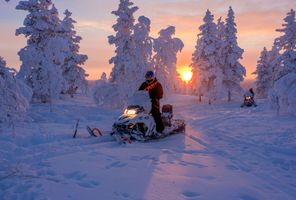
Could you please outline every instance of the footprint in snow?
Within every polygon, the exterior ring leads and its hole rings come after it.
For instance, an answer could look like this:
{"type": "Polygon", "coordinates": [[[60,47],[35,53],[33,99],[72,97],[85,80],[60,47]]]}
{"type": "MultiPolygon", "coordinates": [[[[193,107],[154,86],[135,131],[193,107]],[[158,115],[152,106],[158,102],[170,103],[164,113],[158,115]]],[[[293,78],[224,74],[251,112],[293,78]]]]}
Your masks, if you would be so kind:
{"type": "Polygon", "coordinates": [[[96,187],[100,185],[100,182],[96,181],[86,181],[84,182],[79,182],[78,185],[85,188],[92,188],[96,187]]]}
{"type": "Polygon", "coordinates": [[[184,161],[179,161],[179,165],[186,166],[194,166],[198,168],[204,168],[208,167],[208,166],[197,163],[190,162],[184,161]]]}
{"type": "Polygon", "coordinates": [[[150,160],[157,161],[157,160],[154,156],[148,155],[146,155],[144,156],[139,159],[144,160],[150,160]]]}
{"type": "Polygon", "coordinates": [[[127,163],[123,163],[119,161],[115,162],[114,162],[107,166],[106,165],[106,169],[117,168],[121,168],[127,166],[127,163]]]}
{"type": "Polygon", "coordinates": [[[189,191],[185,191],[181,194],[183,194],[185,198],[191,199],[195,199],[201,196],[201,194],[195,192],[189,191]]]}
{"type": "Polygon", "coordinates": [[[80,172],[80,171],[77,171],[73,172],[64,174],[64,177],[68,179],[80,180],[84,179],[87,175],[80,172]]]}
{"type": "Polygon", "coordinates": [[[162,153],[169,154],[173,154],[175,153],[171,150],[167,149],[163,149],[162,152],[162,153]]]}
{"type": "Polygon", "coordinates": [[[122,197],[127,198],[130,196],[128,193],[122,193],[122,195],[121,193],[122,197]]]}
{"type": "Polygon", "coordinates": [[[146,155],[142,156],[133,156],[129,159],[135,161],[150,160],[157,161],[157,159],[153,156],[149,155],[146,155]]]}

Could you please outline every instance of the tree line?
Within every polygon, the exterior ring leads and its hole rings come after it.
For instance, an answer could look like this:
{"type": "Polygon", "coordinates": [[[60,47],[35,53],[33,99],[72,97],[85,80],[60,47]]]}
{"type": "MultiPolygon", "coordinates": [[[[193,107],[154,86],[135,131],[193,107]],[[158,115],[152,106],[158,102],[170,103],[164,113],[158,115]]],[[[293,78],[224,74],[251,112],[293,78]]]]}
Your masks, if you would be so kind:
{"type": "MultiPolygon", "coordinates": [[[[5,58],[0,58],[0,87],[1,99],[0,110],[3,114],[0,118],[0,124],[10,121],[25,111],[30,103],[48,103],[66,94],[72,96],[79,90],[87,90],[86,73],[82,66],[87,61],[87,56],[79,53],[81,37],[77,35],[74,26],[76,22],[71,16],[71,11],[65,10],[62,20],[57,9],[51,0],[25,0],[19,2],[15,9],[28,12],[21,27],[16,30],[16,35],[24,35],[27,39],[26,46],[18,52],[21,62],[19,73],[6,66],[5,58]]],[[[94,99],[101,105],[116,107],[121,107],[125,105],[128,99],[138,88],[147,70],[154,70],[158,79],[164,86],[165,94],[178,91],[180,86],[176,69],[177,53],[183,49],[184,45],[181,39],[174,36],[176,29],[173,25],[160,30],[156,38],[150,37],[151,21],[147,16],[140,16],[136,21],[133,14],[140,9],[129,0],[120,0],[117,10],[111,12],[116,18],[116,22],[112,27],[115,33],[108,37],[109,44],[115,46],[114,56],[108,62],[114,66],[108,79],[104,72],[94,91],[94,99]]],[[[203,19],[203,24],[199,26],[195,50],[192,55],[191,66],[193,70],[193,78],[190,83],[191,87],[191,93],[198,96],[199,100],[207,99],[209,103],[222,99],[229,101],[242,94],[242,89],[240,85],[246,74],[246,68],[240,64],[244,51],[238,44],[234,10],[230,6],[225,20],[219,18],[216,23],[213,15],[208,9],[203,19]]],[[[256,83],[256,90],[259,97],[268,98],[272,106],[278,110],[282,108],[295,109],[296,53],[296,32],[295,11],[291,10],[284,19],[283,27],[277,30],[282,35],[274,40],[274,44],[271,50],[263,49],[255,72],[257,76],[256,83]]]]}

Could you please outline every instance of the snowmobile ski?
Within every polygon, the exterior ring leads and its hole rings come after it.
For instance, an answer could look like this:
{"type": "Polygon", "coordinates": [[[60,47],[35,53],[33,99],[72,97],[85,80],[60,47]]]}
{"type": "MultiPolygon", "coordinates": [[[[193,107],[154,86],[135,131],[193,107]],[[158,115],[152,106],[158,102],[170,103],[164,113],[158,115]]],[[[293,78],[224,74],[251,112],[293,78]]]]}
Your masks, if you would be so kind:
{"type": "Polygon", "coordinates": [[[74,133],[73,138],[76,138],[78,130],[79,123],[80,119],[78,119],[75,126],[75,130],[74,133]]]}
{"type": "Polygon", "coordinates": [[[93,137],[97,137],[102,136],[102,135],[101,131],[97,128],[92,128],[88,126],[86,126],[86,128],[89,134],[93,137]]]}

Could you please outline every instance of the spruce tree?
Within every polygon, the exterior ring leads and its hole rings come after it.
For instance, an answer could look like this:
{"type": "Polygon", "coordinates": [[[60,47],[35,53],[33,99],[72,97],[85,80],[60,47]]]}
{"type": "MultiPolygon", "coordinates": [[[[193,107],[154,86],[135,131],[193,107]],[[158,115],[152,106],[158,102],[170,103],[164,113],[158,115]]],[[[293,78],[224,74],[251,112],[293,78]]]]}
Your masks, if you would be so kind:
{"type": "Polygon", "coordinates": [[[176,89],[177,79],[177,73],[176,69],[177,59],[177,53],[181,51],[183,49],[184,45],[180,38],[174,38],[173,36],[175,33],[175,28],[174,26],[170,26],[165,29],[162,29],[159,33],[159,37],[154,40],[154,43],[153,48],[155,52],[155,54],[153,58],[155,67],[156,75],[158,79],[161,83],[163,86],[165,95],[170,93],[174,91],[176,89]]]}
{"type": "Polygon", "coordinates": [[[283,29],[276,30],[284,34],[275,40],[275,45],[281,50],[278,58],[273,62],[278,64],[277,67],[274,67],[275,79],[272,89],[270,93],[269,98],[271,105],[274,108],[279,112],[287,112],[295,115],[296,109],[296,63],[296,29],[295,12],[292,8],[284,19],[283,29]]]}
{"type": "Polygon", "coordinates": [[[26,96],[30,96],[32,94],[24,94],[24,89],[25,87],[21,85],[22,83],[18,81],[15,77],[15,70],[11,69],[6,66],[6,63],[2,57],[0,57],[0,114],[0,131],[2,127],[14,125],[15,122],[23,117],[29,105],[28,98],[27,100],[26,96]]]}
{"type": "Polygon", "coordinates": [[[138,75],[134,77],[134,80],[136,85],[140,85],[144,78],[145,74],[147,70],[153,70],[152,50],[153,46],[153,39],[149,36],[150,32],[150,23],[151,25],[150,19],[144,16],[140,16],[138,19],[138,23],[134,25],[134,32],[132,36],[135,44],[135,48],[136,62],[137,65],[135,69],[135,73],[138,75]]]}
{"type": "Polygon", "coordinates": [[[77,22],[71,18],[72,13],[67,10],[64,12],[65,16],[61,23],[62,29],[62,34],[63,38],[67,41],[70,50],[67,54],[63,66],[62,64],[63,76],[64,80],[62,92],[68,94],[72,96],[76,93],[78,89],[86,90],[87,86],[87,81],[86,79],[87,75],[84,69],[80,66],[85,63],[88,58],[87,56],[79,53],[80,48],[79,44],[82,39],[81,37],[76,35],[76,31],[74,29],[74,24],[77,22]]]}
{"type": "Polygon", "coordinates": [[[231,100],[233,93],[242,91],[242,88],[240,86],[240,82],[244,81],[244,76],[246,76],[246,72],[245,67],[238,61],[243,58],[242,57],[244,50],[239,47],[237,41],[237,35],[236,37],[237,31],[234,13],[231,7],[229,7],[228,15],[226,20],[225,29],[225,45],[224,49],[225,63],[223,67],[223,73],[224,75],[223,80],[223,84],[227,91],[228,95],[228,101],[232,101],[231,100]]]}
{"type": "Polygon", "coordinates": [[[283,35],[276,39],[276,44],[281,48],[283,52],[279,58],[280,63],[280,67],[277,71],[276,79],[279,79],[287,74],[292,73],[292,72],[296,73],[296,29],[295,12],[292,8],[288,14],[287,12],[287,17],[284,18],[285,24],[281,25],[284,27],[282,29],[278,29],[277,31],[283,33],[283,35]]]}
{"type": "Polygon", "coordinates": [[[16,35],[24,35],[27,39],[27,45],[22,49],[19,52],[20,59],[22,63],[17,77],[23,80],[33,89],[33,102],[41,102],[45,103],[49,102],[53,99],[58,98],[62,88],[63,79],[61,67],[69,50],[67,43],[60,35],[61,31],[60,21],[57,10],[50,0],[29,0],[25,1],[20,1],[15,9],[27,11],[29,12],[24,21],[24,27],[21,27],[16,30],[16,35]]]}
{"type": "Polygon", "coordinates": [[[269,51],[268,52],[268,62],[270,66],[272,73],[272,82],[271,87],[272,87],[277,79],[277,74],[279,73],[280,67],[280,47],[277,46],[275,41],[274,43],[271,50],[269,51]]]}
{"type": "Polygon", "coordinates": [[[116,34],[108,37],[110,45],[115,45],[116,49],[116,55],[109,60],[109,64],[115,64],[110,75],[110,82],[117,83],[121,85],[125,85],[127,90],[131,84],[129,84],[132,80],[134,75],[132,72],[136,65],[135,57],[135,44],[133,40],[132,35],[134,28],[134,22],[135,20],[133,15],[138,9],[138,7],[132,5],[134,4],[128,0],[120,0],[119,8],[111,13],[117,16],[117,23],[112,26],[116,34]]]}
{"type": "Polygon", "coordinates": [[[134,27],[134,14],[138,9],[138,7],[132,5],[134,4],[128,0],[120,0],[119,6],[117,10],[112,12],[117,18],[117,23],[113,25],[113,30],[115,31],[115,35],[108,36],[109,44],[111,45],[115,45],[115,56],[110,59],[108,63],[113,64],[113,68],[109,78],[108,82],[100,81],[95,89],[94,96],[95,101],[100,105],[111,107],[122,108],[126,104],[129,97],[132,96],[139,86],[135,79],[144,75],[139,72],[136,55],[135,48],[136,47],[133,35],[134,27]]]}
{"type": "Polygon", "coordinates": [[[270,62],[269,53],[265,47],[261,53],[260,58],[257,63],[257,67],[255,72],[253,73],[257,75],[256,80],[256,92],[258,97],[265,98],[268,96],[268,92],[272,86],[273,79],[272,81],[272,67],[270,62]]]}
{"type": "Polygon", "coordinates": [[[100,81],[101,80],[105,82],[107,81],[107,76],[105,72],[104,71],[101,75],[100,81]]]}
{"type": "Polygon", "coordinates": [[[191,66],[193,67],[194,78],[196,81],[196,87],[197,93],[200,97],[200,101],[202,96],[206,96],[209,100],[209,104],[215,99],[217,94],[218,76],[221,76],[221,71],[219,65],[217,61],[219,53],[220,41],[217,35],[217,26],[214,22],[214,17],[208,9],[204,18],[203,17],[204,24],[199,27],[200,32],[198,35],[198,39],[195,48],[195,50],[192,56],[192,62],[191,66]]]}

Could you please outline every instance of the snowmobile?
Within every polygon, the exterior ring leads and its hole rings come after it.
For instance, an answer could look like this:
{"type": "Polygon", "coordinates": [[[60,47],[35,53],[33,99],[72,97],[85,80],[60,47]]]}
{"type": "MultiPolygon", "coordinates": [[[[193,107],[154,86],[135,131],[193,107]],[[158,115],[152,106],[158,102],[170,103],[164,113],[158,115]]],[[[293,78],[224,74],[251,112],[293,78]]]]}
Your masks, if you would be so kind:
{"type": "Polygon", "coordinates": [[[166,129],[161,133],[157,133],[156,129],[156,125],[154,119],[150,113],[151,105],[148,92],[143,91],[136,92],[136,96],[141,96],[142,100],[130,102],[126,108],[123,113],[114,123],[112,127],[112,131],[111,135],[118,141],[138,141],[143,142],[155,139],[166,137],[166,136],[178,133],[185,132],[185,124],[184,120],[177,119],[173,119],[173,106],[169,104],[163,105],[162,110],[162,119],[166,129]],[[149,105],[147,107],[147,99],[149,105]]]}
{"type": "Polygon", "coordinates": [[[246,107],[256,106],[254,107],[258,106],[255,104],[254,97],[251,95],[245,95],[244,98],[244,102],[241,106],[241,107],[248,106],[246,107]]]}

